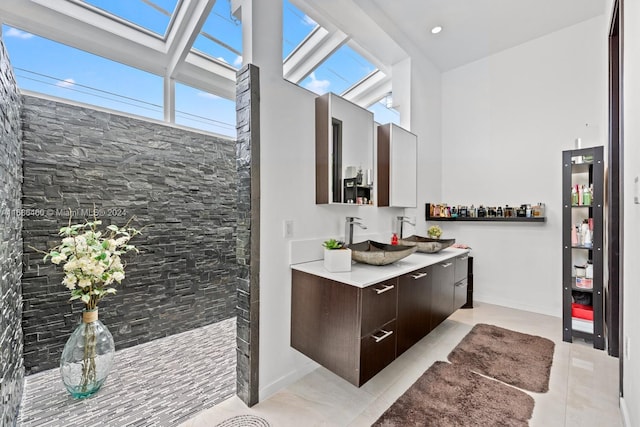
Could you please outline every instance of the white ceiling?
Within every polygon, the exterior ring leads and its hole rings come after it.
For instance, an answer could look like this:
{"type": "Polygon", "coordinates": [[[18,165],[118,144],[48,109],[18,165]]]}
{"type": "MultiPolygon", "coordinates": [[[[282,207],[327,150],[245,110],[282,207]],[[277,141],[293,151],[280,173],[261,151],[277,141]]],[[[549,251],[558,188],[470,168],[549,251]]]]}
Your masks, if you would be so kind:
{"type": "MultiPolygon", "coordinates": [[[[448,70],[608,12],[610,1],[606,0],[339,0],[302,0],[311,7],[324,14],[326,18],[336,22],[339,28],[357,41],[368,33],[363,26],[367,20],[364,15],[379,26],[408,54],[422,53],[442,71],[448,70]],[[444,29],[439,35],[432,35],[430,31],[434,25],[441,25],[444,29]],[[358,9],[360,14],[354,14],[354,4],[358,9]]],[[[393,58],[393,53],[382,51],[388,44],[377,43],[374,52],[384,58],[393,58]]]]}

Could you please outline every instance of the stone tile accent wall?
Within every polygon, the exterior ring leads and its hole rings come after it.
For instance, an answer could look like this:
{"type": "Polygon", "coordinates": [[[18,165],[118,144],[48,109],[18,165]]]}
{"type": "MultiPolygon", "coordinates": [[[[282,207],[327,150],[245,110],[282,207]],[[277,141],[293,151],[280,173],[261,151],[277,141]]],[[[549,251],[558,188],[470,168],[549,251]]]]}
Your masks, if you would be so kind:
{"type": "MultiPolygon", "coordinates": [[[[63,346],[79,320],[82,303],[68,304],[69,292],[62,284],[61,267],[42,262],[42,256],[31,248],[44,250],[60,243],[56,232],[68,222],[68,210],[91,210],[95,204],[104,225],[111,223],[122,225],[134,214],[137,219],[135,225],[148,227],[132,241],[142,252],[136,256],[127,254],[126,277],[115,296],[110,296],[100,303],[100,317],[113,335],[118,350],[227,319],[236,315],[238,266],[236,259],[237,183],[235,141],[152,122],[32,96],[23,96],[24,168],[23,205],[32,214],[23,218],[23,300],[24,362],[28,374],[57,366],[63,346]]],[[[74,222],[83,221],[85,212],[74,212],[74,222]]]]}
{"type": "Polygon", "coordinates": [[[22,309],[21,281],[22,269],[22,220],[21,211],[22,151],[20,117],[21,100],[11,65],[3,42],[0,37],[0,425],[5,426],[15,425],[23,390],[24,369],[23,364],[23,338],[21,325],[22,309]]]}
{"type": "Polygon", "coordinates": [[[259,166],[260,141],[259,68],[250,64],[238,71],[236,93],[237,127],[238,138],[237,143],[237,164],[239,180],[238,195],[238,231],[237,258],[240,266],[238,284],[237,353],[237,371],[238,375],[237,394],[247,405],[252,406],[258,402],[259,394],[258,384],[259,364],[259,296],[260,198],[259,166]]]}

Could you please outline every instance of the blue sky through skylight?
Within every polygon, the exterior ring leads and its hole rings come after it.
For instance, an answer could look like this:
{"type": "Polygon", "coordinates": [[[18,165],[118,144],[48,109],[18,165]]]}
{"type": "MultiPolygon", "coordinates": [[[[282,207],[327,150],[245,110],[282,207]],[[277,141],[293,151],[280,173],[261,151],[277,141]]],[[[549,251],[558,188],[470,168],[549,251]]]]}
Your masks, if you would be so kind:
{"type": "Polygon", "coordinates": [[[286,0],[283,0],[283,60],[298,46],[317,25],[315,21],[286,0]]]}
{"type": "MultiPolygon", "coordinates": [[[[20,88],[160,120],[163,120],[163,78],[23,31],[4,25],[3,36],[20,88]]],[[[225,99],[176,82],[176,123],[235,137],[235,100],[225,99]]],[[[240,23],[231,16],[230,0],[217,0],[202,30],[208,36],[198,35],[194,48],[236,67],[241,66],[242,30],[240,23]],[[218,39],[222,44],[214,42],[211,38],[218,39]]],[[[345,44],[313,71],[300,85],[321,95],[329,91],[340,94],[374,70],[374,66],[345,44]]],[[[154,8],[155,6],[172,13],[181,0],[85,0],[85,1],[160,34],[164,34],[170,18],[154,8]]],[[[317,25],[313,20],[286,0],[283,1],[283,56],[287,56],[317,25]]],[[[397,112],[380,110],[381,104],[370,107],[379,122],[397,121],[392,119],[399,116],[397,112]]]]}
{"type": "Polygon", "coordinates": [[[318,94],[323,94],[329,92],[341,94],[356,83],[376,69],[372,64],[347,45],[344,45],[330,56],[322,63],[306,78],[300,84],[300,85],[318,94]]]}
{"type": "Polygon", "coordinates": [[[174,11],[179,0],[82,0],[85,2],[142,27],[152,31],[160,35],[164,35],[170,22],[170,18],[174,11]]]}
{"type": "Polygon", "coordinates": [[[96,56],[91,54],[8,26],[3,26],[3,36],[16,76],[19,88],[92,104],[162,120],[163,82],[161,77],[96,56]]]}
{"type": "Polygon", "coordinates": [[[227,63],[237,68],[242,64],[242,29],[240,21],[231,15],[231,8],[229,0],[217,0],[213,9],[204,24],[201,32],[197,37],[194,43],[194,48],[212,57],[227,63]]]}

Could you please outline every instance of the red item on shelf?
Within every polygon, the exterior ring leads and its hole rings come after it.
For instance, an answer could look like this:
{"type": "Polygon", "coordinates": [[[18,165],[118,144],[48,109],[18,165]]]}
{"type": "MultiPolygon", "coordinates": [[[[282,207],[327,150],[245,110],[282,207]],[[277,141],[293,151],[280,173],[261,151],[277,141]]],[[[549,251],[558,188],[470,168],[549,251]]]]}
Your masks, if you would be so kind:
{"type": "Polygon", "coordinates": [[[587,320],[593,321],[594,317],[593,310],[592,306],[575,303],[572,303],[572,317],[587,320]]]}

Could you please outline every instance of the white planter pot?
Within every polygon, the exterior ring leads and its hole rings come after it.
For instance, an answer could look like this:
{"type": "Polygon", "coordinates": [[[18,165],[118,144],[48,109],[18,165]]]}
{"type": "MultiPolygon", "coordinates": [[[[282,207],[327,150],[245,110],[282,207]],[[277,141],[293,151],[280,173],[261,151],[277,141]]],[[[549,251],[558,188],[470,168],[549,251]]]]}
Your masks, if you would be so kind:
{"type": "Polygon", "coordinates": [[[326,249],[324,251],[324,267],[330,272],[346,272],[351,271],[351,266],[352,262],[350,249],[336,249],[332,250],[326,249]]]}

